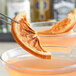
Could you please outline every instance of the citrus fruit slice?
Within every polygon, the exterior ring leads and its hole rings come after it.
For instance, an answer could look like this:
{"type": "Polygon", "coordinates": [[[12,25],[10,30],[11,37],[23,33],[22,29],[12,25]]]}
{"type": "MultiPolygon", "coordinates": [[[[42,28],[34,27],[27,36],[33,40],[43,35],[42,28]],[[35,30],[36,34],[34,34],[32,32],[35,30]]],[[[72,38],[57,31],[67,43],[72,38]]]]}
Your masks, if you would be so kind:
{"type": "Polygon", "coordinates": [[[51,54],[44,50],[41,46],[39,40],[35,31],[30,27],[28,22],[26,18],[26,14],[24,10],[23,12],[19,13],[18,15],[14,17],[14,20],[18,21],[19,23],[20,21],[20,24],[16,23],[17,22],[12,21],[11,30],[13,36],[17,43],[24,49],[30,53],[38,57],[45,59],[51,59],[51,54]]]}
{"type": "Polygon", "coordinates": [[[38,34],[41,34],[50,35],[53,34],[51,35],[59,34],[66,33],[72,30],[76,23],[76,22],[75,18],[76,20],[75,15],[72,11],[71,13],[67,15],[67,16],[64,20],[60,21],[56,24],[51,27],[50,29],[38,32],[38,34]]]}

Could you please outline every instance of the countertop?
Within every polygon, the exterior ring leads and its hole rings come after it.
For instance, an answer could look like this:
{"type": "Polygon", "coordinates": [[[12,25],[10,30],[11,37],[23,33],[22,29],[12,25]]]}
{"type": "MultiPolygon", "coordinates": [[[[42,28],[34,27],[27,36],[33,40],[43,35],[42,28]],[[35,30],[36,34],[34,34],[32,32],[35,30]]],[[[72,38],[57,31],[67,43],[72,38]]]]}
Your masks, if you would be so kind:
{"type": "MultiPolygon", "coordinates": [[[[20,46],[15,42],[2,42],[4,43],[0,42],[0,55],[4,52],[10,49],[16,48],[20,46]]],[[[6,70],[3,65],[1,61],[0,62],[0,76],[9,76],[8,72],[6,70]]]]}

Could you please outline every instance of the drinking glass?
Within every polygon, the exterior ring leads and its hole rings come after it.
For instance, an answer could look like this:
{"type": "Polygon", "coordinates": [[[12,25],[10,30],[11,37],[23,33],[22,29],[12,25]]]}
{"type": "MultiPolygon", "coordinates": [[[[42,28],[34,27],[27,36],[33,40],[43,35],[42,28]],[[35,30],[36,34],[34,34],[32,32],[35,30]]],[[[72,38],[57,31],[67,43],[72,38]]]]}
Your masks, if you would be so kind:
{"type": "Polygon", "coordinates": [[[49,53],[52,55],[52,59],[49,60],[45,59],[41,59],[32,55],[31,54],[27,52],[23,49],[21,47],[9,50],[3,53],[0,58],[1,58],[2,61],[5,67],[10,75],[11,76],[76,76],[76,48],[72,47],[56,46],[51,45],[48,47],[52,47],[50,48],[54,47],[53,50],[57,50],[55,49],[58,48],[59,52],[54,51],[49,53]],[[63,52],[60,51],[62,50],[67,50],[65,51],[71,50],[71,51],[67,53],[63,52]]]}
{"type": "MultiPolygon", "coordinates": [[[[45,35],[45,34],[38,34],[38,37],[39,37],[40,41],[43,46],[44,49],[48,51],[55,51],[53,50],[53,47],[51,48],[50,45],[56,45],[56,46],[68,46],[68,47],[75,47],[76,46],[76,32],[75,32],[76,28],[67,33],[64,34],[59,34],[59,35],[45,35]],[[48,46],[46,47],[46,46],[48,46]],[[51,49],[51,50],[50,50],[51,49]]],[[[36,30],[38,32],[43,30],[47,30],[51,28],[51,26],[55,25],[56,23],[55,21],[51,21],[51,22],[36,22],[31,24],[31,25],[33,29],[36,30]]],[[[62,52],[66,52],[66,53],[71,51],[65,51],[65,50],[62,50],[62,52]]],[[[60,51],[56,49],[56,51],[60,51]]]]}

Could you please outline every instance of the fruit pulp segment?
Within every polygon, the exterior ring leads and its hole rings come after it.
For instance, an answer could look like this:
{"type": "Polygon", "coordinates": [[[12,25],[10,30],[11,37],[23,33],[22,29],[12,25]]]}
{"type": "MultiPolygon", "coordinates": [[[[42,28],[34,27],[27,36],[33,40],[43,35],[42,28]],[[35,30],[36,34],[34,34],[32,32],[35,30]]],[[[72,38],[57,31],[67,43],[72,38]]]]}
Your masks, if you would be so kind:
{"type": "Polygon", "coordinates": [[[31,56],[26,57],[20,56],[22,57],[13,58],[8,60],[7,63],[12,64],[10,65],[15,66],[13,67],[5,65],[7,70],[8,70],[8,71],[10,75],[11,76],[75,76],[76,74],[76,68],[72,69],[74,68],[70,69],[72,68],[61,70],[54,70],[52,69],[57,69],[62,68],[73,65],[76,63],[76,59],[74,58],[70,58],[66,57],[68,58],[62,57],[55,57],[51,60],[47,60],[41,59],[31,56]],[[23,68],[25,69],[20,69],[23,68]],[[28,68],[30,69],[27,69],[28,68]],[[41,70],[43,71],[40,71],[41,70]]]}

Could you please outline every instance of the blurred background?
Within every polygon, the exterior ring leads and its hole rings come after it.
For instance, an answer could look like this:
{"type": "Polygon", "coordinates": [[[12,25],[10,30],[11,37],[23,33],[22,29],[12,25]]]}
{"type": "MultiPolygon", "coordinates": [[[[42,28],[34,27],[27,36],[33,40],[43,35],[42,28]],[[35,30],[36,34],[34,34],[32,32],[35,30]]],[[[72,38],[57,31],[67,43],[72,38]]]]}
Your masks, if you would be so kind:
{"type": "MultiPolygon", "coordinates": [[[[0,12],[7,15],[8,16],[12,18],[20,12],[24,10],[26,10],[27,14],[27,19],[31,21],[29,22],[33,22],[48,21],[54,21],[52,22],[63,20],[66,16],[71,10],[75,9],[76,5],[76,0],[0,0],[0,12]]],[[[11,25],[5,23],[0,20],[0,41],[14,41],[10,32],[11,32],[11,25]]],[[[11,21],[5,18],[0,15],[1,18],[5,19],[9,22],[11,23],[11,21]]]]}

